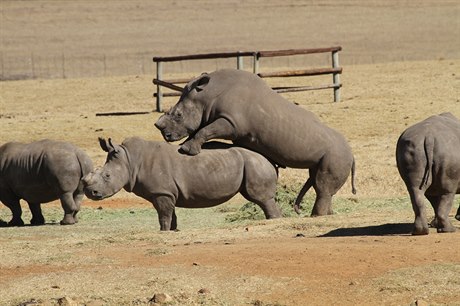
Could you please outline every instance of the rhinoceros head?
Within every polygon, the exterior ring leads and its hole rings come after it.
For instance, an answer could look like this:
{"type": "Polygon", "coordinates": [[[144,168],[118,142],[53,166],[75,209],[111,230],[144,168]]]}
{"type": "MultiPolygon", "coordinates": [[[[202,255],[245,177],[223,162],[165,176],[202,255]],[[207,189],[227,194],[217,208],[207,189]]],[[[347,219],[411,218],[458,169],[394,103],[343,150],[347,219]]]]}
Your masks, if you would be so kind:
{"type": "Polygon", "coordinates": [[[189,82],[184,89],[178,102],[168,111],[161,116],[157,121],[155,125],[161,132],[165,140],[169,142],[176,141],[188,136],[193,135],[199,128],[202,122],[204,110],[206,106],[204,102],[206,101],[206,93],[203,92],[210,79],[208,74],[203,74],[199,77],[189,82]]]}
{"type": "Polygon", "coordinates": [[[129,162],[126,150],[121,146],[112,144],[111,138],[107,142],[104,138],[99,138],[99,142],[102,149],[108,153],[106,161],[103,167],[96,169],[88,174],[83,178],[84,190],[86,196],[93,200],[101,200],[115,194],[128,184],[130,180],[129,169],[129,162]]]}

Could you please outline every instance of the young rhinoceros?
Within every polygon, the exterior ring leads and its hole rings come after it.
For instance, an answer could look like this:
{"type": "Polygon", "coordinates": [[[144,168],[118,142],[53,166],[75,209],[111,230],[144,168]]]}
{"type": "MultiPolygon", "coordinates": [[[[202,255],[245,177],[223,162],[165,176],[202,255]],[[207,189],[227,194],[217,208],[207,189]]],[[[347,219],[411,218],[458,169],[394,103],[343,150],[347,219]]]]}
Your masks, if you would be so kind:
{"type": "Polygon", "coordinates": [[[277,180],[277,170],[266,158],[259,154],[245,149],[221,143],[208,143],[200,156],[190,156],[179,153],[179,147],[165,142],[146,141],[137,137],[133,137],[124,140],[121,145],[114,144],[110,140],[99,138],[101,148],[108,153],[105,165],[89,174],[83,179],[85,187],[85,195],[94,200],[101,200],[115,194],[123,188],[151,202],[157,211],[161,230],[174,230],[178,227],[174,207],[195,208],[212,207],[223,203],[231,198],[239,192],[247,199],[260,206],[268,219],[281,217],[281,212],[274,199],[277,180]]]}
{"type": "Polygon", "coordinates": [[[78,221],[76,215],[80,209],[80,205],[84,195],[81,178],[91,172],[93,168],[91,159],[80,149],[70,143],[50,140],[42,140],[27,144],[12,142],[6,143],[0,147],[0,200],[12,211],[12,219],[8,222],[8,226],[20,226],[24,225],[20,203],[20,199],[24,199],[28,204],[32,214],[31,225],[41,225],[45,223],[40,204],[60,199],[64,213],[64,217],[60,223],[64,225],[73,224],[78,221]]]}
{"type": "Polygon", "coordinates": [[[296,199],[294,207],[298,212],[302,198],[309,188],[313,187],[316,192],[316,198],[311,215],[316,216],[332,214],[332,197],[344,185],[351,171],[352,177],[352,192],[355,193],[354,182],[355,162],[351,149],[343,135],[321,122],[317,116],[305,109],[290,102],[274,91],[258,76],[248,71],[225,69],[203,74],[186,85],[179,100],[171,110],[160,117],[155,125],[161,132],[166,141],[176,141],[185,137],[189,137],[181,146],[182,151],[190,155],[199,155],[202,144],[213,139],[224,139],[231,140],[237,145],[259,152],[280,166],[285,167],[309,169],[309,177],[296,199]]]}
{"type": "MultiPolygon", "coordinates": [[[[434,209],[435,215],[432,225],[436,226],[438,232],[452,232],[456,230],[449,220],[448,216],[451,211],[455,194],[460,193],[460,121],[450,113],[443,113],[428,118],[406,129],[398,139],[396,153],[397,166],[400,174],[405,183],[410,196],[415,216],[413,235],[429,234],[429,230],[425,210],[424,196],[428,199],[434,209]]],[[[460,208],[455,217],[460,220],[460,208]]]]}

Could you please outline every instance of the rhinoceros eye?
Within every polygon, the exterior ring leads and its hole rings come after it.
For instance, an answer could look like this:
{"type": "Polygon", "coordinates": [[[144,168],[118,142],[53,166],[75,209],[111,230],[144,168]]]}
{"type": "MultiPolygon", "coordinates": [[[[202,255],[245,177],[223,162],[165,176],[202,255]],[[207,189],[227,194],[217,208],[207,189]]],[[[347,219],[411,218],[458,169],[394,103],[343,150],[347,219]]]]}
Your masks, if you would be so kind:
{"type": "Polygon", "coordinates": [[[175,121],[179,121],[178,122],[182,120],[182,114],[181,112],[177,112],[174,117],[175,121]]]}

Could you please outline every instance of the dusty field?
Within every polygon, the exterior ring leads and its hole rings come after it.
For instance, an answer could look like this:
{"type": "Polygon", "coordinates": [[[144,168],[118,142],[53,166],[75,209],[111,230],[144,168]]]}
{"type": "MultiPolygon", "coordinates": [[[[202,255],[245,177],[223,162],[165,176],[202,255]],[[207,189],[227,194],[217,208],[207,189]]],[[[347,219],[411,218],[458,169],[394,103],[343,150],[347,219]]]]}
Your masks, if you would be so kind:
{"type": "MultiPolygon", "coordinates": [[[[228,221],[246,201],[239,196],[219,208],[200,210],[178,210],[179,232],[160,234],[155,212],[149,203],[124,192],[102,202],[84,201],[80,224],[67,227],[57,225],[62,213],[58,203],[54,202],[43,207],[47,225],[39,227],[0,228],[0,305],[54,304],[87,305],[146,305],[154,294],[165,293],[171,296],[173,305],[393,305],[409,305],[414,302],[438,305],[460,305],[460,231],[453,234],[437,234],[434,230],[426,237],[409,236],[414,215],[404,187],[395,167],[394,152],[397,138],[406,127],[433,114],[449,111],[460,118],[460,59],[439,56],[429,41],[435,36],[442,42],[448,40],[458,53],[459,37],[442,30],[444,37],[432,32],[419,41],[418,46],[431,60],[358,65],[344,64],[342,102],[332,103],[332,91],[285,94],[286,98],[316,113],[324,122],[342,132],[350,142],[357,162],[357,196],[352,195],[349,181],[334,199],[335,215],[320,218],[292,217],[272,221],[258,220],[228,221]]],[[[154,140],[162,140],[153,124],[160,114],[100,118],[96,113],[118,111],[149,111],[154,108],[152,74],[84,79],[35,80],[0,82],[0,143],[13,140],[28,141],[44,138],[68,140],[82,147],[101,166],[106,156],[98,147],[97,136],[111,137],[116,141],[135,135],[154,140]]],[[[401,11],[378,2],[347,1],[344,10],[354,5],[363,12],[374,12],[379,7],[386,13],[378,18],[388,27],[392,20],[400,21],[393,28],[420,20],[422,29],[436,21],[442,27],[457,22],[451,15],[459,11],[456,2],[444,1],[433,10],[433,1],[421,1],[419,6],[404,1],[401,11]],[[430,20],[423,19],[431,14],[438,17],[430,20]]],[[[305,181],[307,171],[287,169],[280,172],[280,185],[295,186],[305,181]]],[[[366,41],[370,49],[385,53],[380,35],[368,14],[359,18],[362,30],[373,26],[377,39],[366,41]]],[[[406,44],[411,35],[386,33],[399,45],[406,44]]],[[[0,209],[0,219],[8,221],[11,213],[2,205],[0,209]]],[[[337,4],[324,6],[345,20],[337,4]]],[[[303,84],[317,81],[297,79],[289,84],[303,84]]],[[[349,39],[350,48],[359,48],[360,42],[349,39]]],[[[24,219],[27,223],[31,216],[24,206],[24,219]]],[[[398,48],[389,47],[388,51],[397,57],[398,48]]],[[[313,195],[311,190],[304,206],[312,202],[313,195]]],[[[285,43],[279,39],[272,43],[275,48],[285,43]]],[[[352,32],[354,23],[342,23],[352,32]]],[[[452,218],[454,226],[460,230],[460,223],[452,218]]],[[[172,99],[166,102],[166,108],[176,101],[172,99]]],[[[202,40],[190,46],[197,49],[202,40]]],[[[305,7],[292,3],[299,11],[305,7]]],[[[277,85],[282,80],[269,80],[277,85]]],[[[235,42],[229,46],[240,46],[235,42]]]]}
{"type": "MultiPolygon", "coordinates": [[[[346,51],[341,54],[341,62],[348,65],[355,64],[410,60],[453,59],[460,57],[460,43],[457,35],[460,30],[460,3],[455,0],[394,0],[390,1],[374,0],[273,0],[267,1],[251,0],[148,1],[144,0],[112,1],[109,6],[105,1],[56,1],[50,0],[18,1],[2,0],[0,4],[0,16],[1,72],[0,79],[29,78],[106,76],[136,74],[147,74],[154,70],[152,56],[161,56],[212,52],[325,47],[339,45],[346,51]]],[[[168,64],[166,69],[176,72],[185,67],[200,72],[220,65],[221,61],[200,61],[192,63],[168,64]]],[[[270,60],[263,60],[265,66],[270,64],[270,60]]]]}

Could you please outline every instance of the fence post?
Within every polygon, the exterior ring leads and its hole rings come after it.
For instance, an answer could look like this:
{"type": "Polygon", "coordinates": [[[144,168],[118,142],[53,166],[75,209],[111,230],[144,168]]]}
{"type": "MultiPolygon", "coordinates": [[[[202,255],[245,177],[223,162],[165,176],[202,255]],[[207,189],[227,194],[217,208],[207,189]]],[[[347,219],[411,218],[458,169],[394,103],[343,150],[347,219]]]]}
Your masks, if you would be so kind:
{"type": "Polygon", "coordinates": [[[237,57],[237,69],[240,70],[244,69],[243,66],[243,57],[239,55],[237,57]]]}
{"type": "MultiPolygon", "coordinates": [[[[338,86],[334,88],[334,102],[340,102],[340,86],[337,85],[341,84],[340,83],[340,74],[338,73],[333,73],[333,84],[338,86]]],[[[339,58],[338,51],[332,51],[332,67],[334,68],[338,68],[339,66],[339,58]]]]}
{"type": "MultiPolygon", "coordinates": [[[[162,112],[161,101],[162,103],[162,89],[160,85],[158,84],[156,85],[157,89],[156,102],[156,106],[157,112],[162,112]]],[[[162,80],[162,62],[158,61],[156,67],[157,70],[156,77],[157,80],[162,80]]]]}
{"type": "Polygon", "coordinates": [[[254,74],[258,74],[259,72],[259,57],[258,52],[254,52],[253,57],[253,72],[254,74]]]}

